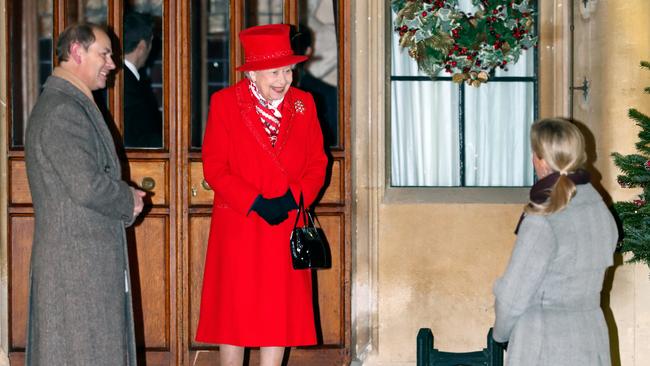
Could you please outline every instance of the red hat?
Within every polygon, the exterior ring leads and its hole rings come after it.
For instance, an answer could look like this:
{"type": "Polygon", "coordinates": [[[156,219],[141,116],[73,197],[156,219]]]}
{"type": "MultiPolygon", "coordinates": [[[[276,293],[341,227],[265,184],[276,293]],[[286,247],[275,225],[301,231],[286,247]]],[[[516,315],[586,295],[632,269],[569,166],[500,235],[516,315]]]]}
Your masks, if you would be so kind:
{"type": "Polygon", "coordinates": [[[244,50],[245,58],[244,64],[236,68],[241,71],[253,71],[277,68],[284,66],[291,65],[307,60],[308,56],[298,55],[294,55],[289,39],[290,27],[285,24],[270,24],[251,27],[244,30],[239,33],[239,38],[244,50]]]}

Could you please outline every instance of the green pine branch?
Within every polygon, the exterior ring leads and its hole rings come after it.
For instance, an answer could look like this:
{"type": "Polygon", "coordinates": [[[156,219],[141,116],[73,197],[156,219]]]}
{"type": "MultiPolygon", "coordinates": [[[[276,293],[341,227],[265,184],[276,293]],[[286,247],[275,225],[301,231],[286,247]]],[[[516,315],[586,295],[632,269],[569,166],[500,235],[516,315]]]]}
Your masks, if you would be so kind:
{"type": "MultiPolygon", "coordinates": [[[[617,180],[623,187],[639,187],[643,189],[643,193],[639,195],[637,199],[632,201],[621,201],[614,203],[614,208],[622,224],[623,237],[619,245],[620,252],[633,254],[629,262],[642,262],[650,267],[650,203],[646,203],[646,198],[650,198],[650,117],[635,108],[629,108],[628,117],[639,126],[638,140],[635,144],[638,154],[623,155],[616,152],[611,154],[615,164],[620,170],[622,174],[618,175],[617,180]]],[[[643,69],[650,70],[650,62],[643,61],[639,64],[643,69]]],[[[650,87],[645,87],[644,93],[650,93],[650,87]]]]}

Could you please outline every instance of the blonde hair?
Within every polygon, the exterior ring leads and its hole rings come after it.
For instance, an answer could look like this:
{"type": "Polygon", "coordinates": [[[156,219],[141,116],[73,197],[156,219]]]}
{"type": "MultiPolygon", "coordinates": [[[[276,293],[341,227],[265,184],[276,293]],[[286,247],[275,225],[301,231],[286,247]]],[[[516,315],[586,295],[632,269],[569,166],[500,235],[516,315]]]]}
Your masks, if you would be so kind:
{"type": "Polygon", "coordinates": [[[544,119],[534,123],[531,128],[531,145],[533,153],[539,158],[544,160],[552,171],[560,174],[556,182],[552,187],[548,199],[543,203],[529,202],[523,210],[530,214],[547,215],[562,210],[576,194],[576,185],[567,175],[583,167],[587,159],[585,149],[585,143],[584,136],[576,126],[568,120],[562,119],[544,119]]]}

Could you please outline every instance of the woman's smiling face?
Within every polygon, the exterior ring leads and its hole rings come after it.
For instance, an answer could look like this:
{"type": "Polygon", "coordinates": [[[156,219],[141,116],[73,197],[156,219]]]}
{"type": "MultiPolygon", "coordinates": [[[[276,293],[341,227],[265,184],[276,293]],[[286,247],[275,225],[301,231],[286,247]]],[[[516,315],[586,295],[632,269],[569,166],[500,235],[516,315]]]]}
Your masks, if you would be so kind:
{"type": "Polygon", "coordinates": [[[258,90],[266,100],[271,101],[282,99],[286,93],[288,91],[293,79],[293,65],[289,65],[278,68],[254,71],[250,71],[249,74],[250,79],[254,82],[258,90]]]}

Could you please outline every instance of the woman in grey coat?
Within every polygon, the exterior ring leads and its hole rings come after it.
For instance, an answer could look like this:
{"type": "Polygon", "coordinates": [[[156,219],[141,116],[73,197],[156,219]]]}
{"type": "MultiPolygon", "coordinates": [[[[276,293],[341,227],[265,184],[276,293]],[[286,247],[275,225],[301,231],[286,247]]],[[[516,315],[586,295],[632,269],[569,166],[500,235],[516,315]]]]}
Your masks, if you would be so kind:
{"type": "Polygon", "coordinates": [[[581,168],[586,160],[584,137],[575,125],[566,120],[548,119],[534,123],[531,132],[534,168],[540,180],[531,188],[530,201],[525,209],[517,229],[517,238],[510,261],[504,275],[496,281],[494,288],[496,317],[493,336],[497,342],[509,342],[507,362],[509,366],[561,365],[580,366],[611,365],[609,349],[608,331],[600,305],[600,294],[606,268],[611,266],[618,235],[613,217],[600,196],[589,182],[589,174],[581,168]]]}

